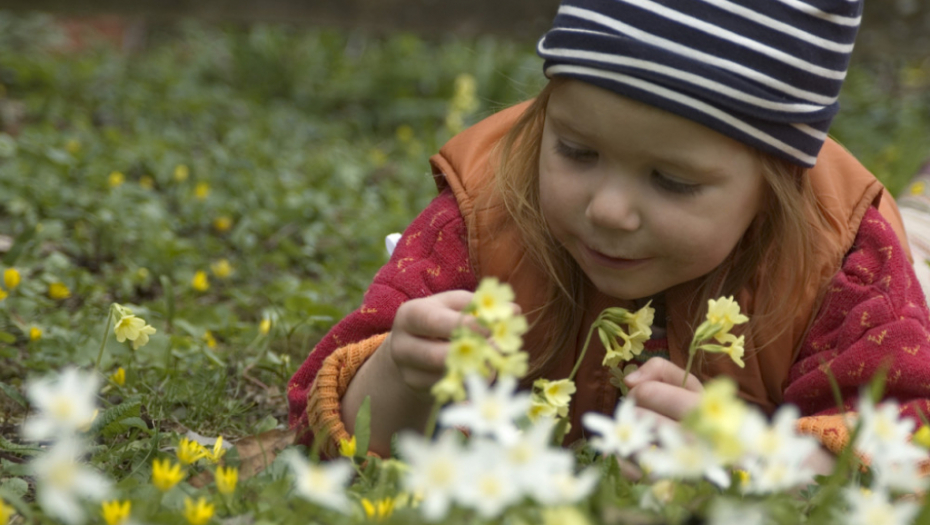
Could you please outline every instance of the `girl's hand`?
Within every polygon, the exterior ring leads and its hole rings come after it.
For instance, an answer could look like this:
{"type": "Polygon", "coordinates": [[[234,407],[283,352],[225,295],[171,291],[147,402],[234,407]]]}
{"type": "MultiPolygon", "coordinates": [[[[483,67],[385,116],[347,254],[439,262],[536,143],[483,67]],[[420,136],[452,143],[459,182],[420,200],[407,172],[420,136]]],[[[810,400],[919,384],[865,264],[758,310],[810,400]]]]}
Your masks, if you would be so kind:
{"type": "Polygon", "coordinates": [[[667,359],[659,358],[651,358],[640,368],[624,378],[624,382],[630,389],[629,393],[636,402],[637,407],[654,413],[662,424],[681,421],[686,414],[698,405],[703,388],[702,384],[693,374],[689,374],[685,387],[681,387],[685,371],[667,359]]]}

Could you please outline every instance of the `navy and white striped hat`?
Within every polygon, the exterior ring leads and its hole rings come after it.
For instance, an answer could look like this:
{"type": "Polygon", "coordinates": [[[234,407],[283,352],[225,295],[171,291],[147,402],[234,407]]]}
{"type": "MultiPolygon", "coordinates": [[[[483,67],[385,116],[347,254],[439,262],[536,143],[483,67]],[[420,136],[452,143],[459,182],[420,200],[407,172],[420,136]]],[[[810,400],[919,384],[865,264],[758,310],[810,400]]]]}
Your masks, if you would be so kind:
{"type": "Polygon", "coordinates": [[[846,72],[862,13],[862,0],[563,0],[552,28],[540,40],[536,49],[544,60],[545,75],[573,77],[693,120],[749,145],[809,168],[814,165],[830,124],[838,109],[837,97],[846,72]]]}

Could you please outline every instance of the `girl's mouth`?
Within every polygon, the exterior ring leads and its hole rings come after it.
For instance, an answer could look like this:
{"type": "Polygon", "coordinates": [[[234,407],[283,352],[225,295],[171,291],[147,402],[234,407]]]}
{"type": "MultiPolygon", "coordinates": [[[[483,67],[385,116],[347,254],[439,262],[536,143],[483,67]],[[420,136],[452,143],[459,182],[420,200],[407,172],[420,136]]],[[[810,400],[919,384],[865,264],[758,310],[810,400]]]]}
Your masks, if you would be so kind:
{"type": "Polygon", "coordinates": [[[610,256],[593,249],[586,245],[584,245],[585,254],[588,259],[595,264],[615,269],[631,269],[643,265],[652,259],[650,258],[630,259],[610,256]]]}

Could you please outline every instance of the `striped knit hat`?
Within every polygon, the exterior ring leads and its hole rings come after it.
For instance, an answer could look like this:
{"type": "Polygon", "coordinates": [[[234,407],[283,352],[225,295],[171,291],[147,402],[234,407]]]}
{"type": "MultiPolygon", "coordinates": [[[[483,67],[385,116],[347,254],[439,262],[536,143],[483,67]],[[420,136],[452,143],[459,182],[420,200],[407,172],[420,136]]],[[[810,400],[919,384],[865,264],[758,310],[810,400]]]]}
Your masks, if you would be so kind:
{"type": "Polygon", "coordinates": [[[561,5],[551,30],[539,40],[537,52],[545,59],[545,75],[573,77],[693,120],[742,142],[802,166],[813,167],[838,106],[837,97],[844,79],[861,17],[862,0],[564,0],[561,5]]]}

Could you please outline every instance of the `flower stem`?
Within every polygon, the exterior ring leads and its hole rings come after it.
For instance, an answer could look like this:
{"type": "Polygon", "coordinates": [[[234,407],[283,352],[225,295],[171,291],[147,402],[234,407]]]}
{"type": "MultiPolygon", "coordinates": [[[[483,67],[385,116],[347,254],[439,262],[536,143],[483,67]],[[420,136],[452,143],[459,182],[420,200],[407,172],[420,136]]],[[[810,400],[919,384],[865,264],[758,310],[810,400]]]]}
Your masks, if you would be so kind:
{"type": "Polygon", "coordinates": [[[603,315],[603,312],[592,324],[586,337],[584,345],[580,354],[567,380],[572,381],[579,369],[588,349],[593,334],[603,315]]]}
{"type": "Polygon", "coordinates": [[[433,405],[430,412],[424,431],[424,435],[427,439],[431,439],[434,435],[437,424],[439,411],[442,405],[437,399],[433,405]]]}
{"type": "Polygon", "coordinates": [[[99,372],[100,364],[105,348],[108,341],[113,314],[113,307],[111,306],[108,310],[107,321],[104,334],[95,364],[94,370],[99,372]]]}
{"type": "Polygon", "coordinates": [[[693,359],[697,349],[696,341],[692,341],[691,345],[689,347],[689,353],[688,358],[684,372],[682,384],[682,388],[686,387],[687,380],[690,374],[690,371],[693,363],[693,359]]]}

